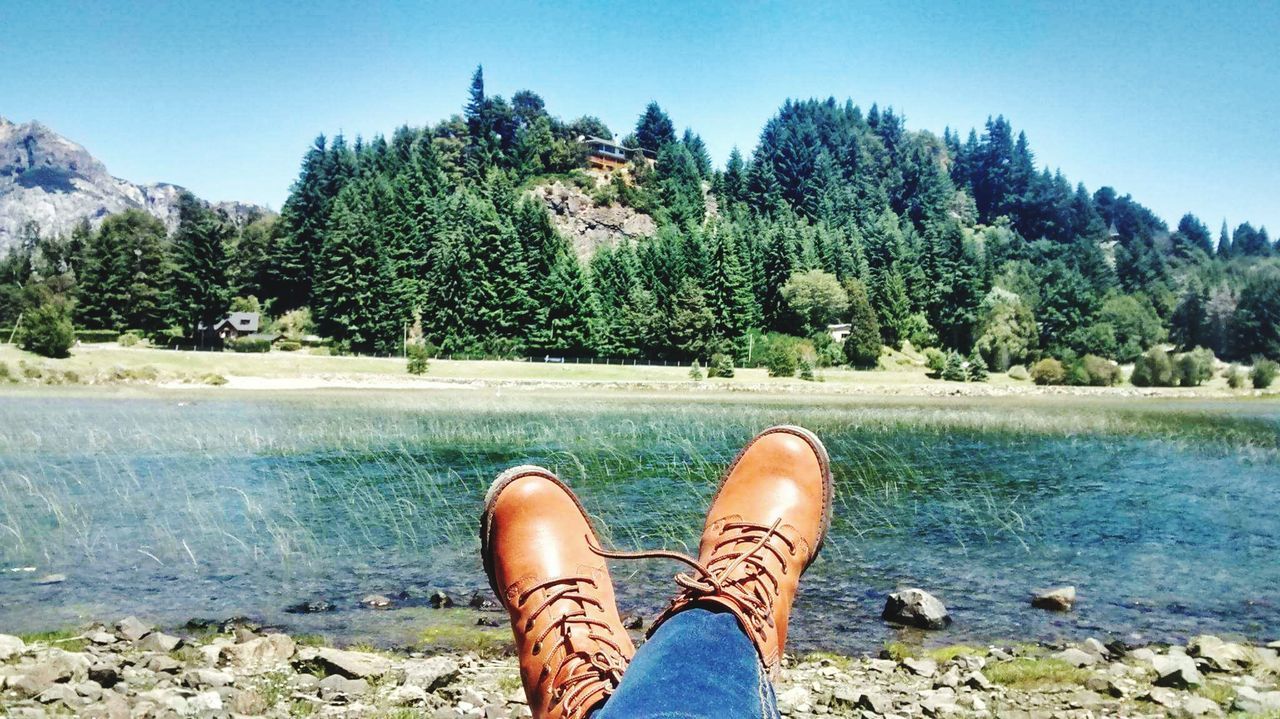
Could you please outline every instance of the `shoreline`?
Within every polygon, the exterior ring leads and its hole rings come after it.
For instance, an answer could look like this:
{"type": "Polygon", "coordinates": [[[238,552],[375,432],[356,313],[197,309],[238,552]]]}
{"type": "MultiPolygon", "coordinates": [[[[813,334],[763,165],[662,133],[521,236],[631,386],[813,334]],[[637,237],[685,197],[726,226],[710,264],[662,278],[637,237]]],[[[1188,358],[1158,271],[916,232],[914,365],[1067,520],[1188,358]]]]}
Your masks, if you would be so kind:
{"type": "MultiPolygon", "coordinates": [[[[30,719],[69,712],[88,717],[190,716],[502,718],[529,716],[509,643],[496,647],[382,651],[365,646],[338,648],[313,637],[288,635],[241,620],[187,627],[171,634],[130,616],[113,624],[91,623],[72,630],[23,639],[0,634],[0,714],[30,719]]],[[[893,643],[876,657],[854,657],[822,652],[787,655],[776,689],[781,714],[791,717],[959,717],[1232,716],[1280,717],[1280,642],[1249,646],[1202,634],[1184,646],[1104,644],[1092,638],[1065,644],[1000,643],[984,646],[916,647],[893,643]]],[[[506,631],[505,620],[471,611],[491,632],[506,631]]]]}

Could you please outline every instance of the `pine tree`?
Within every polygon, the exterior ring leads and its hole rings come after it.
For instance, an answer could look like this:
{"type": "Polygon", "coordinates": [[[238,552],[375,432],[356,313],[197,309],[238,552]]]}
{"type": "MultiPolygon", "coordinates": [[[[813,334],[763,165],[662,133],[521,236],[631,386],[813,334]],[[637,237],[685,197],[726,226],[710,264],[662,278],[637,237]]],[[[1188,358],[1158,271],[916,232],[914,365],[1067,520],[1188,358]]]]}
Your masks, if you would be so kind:
{"type": "Polygon", "coordinates": [[[968,365],[966,369],[966,380],[972,382],[984,382],[988,380],[989,371],[985,360],[975,346],[970,354],[968,360],[968,365]]]}
{"type": "Polygon", "coordinates": [[[355,352],[393,354],[399,347],[403,322],[409,318],[396,316],[396,304],[388,301],[392,284],[392,271],[381,242],[377,224],[379,216],[389,203],[389,188],[380,189],[371,183],[352,183],[341,192],[334,206],[331,226],[317,259],[318,267],[313,312],[319,331],[355,352]]]}
{"type": "Polygon", "coordinates": [[[650,102],[637,122],[635,130],[635,144],[644,150],[655,153],[660,153],[667,145],[676,142],[675,130],[671,120],[656,102],[650,102]]]}
{"type": "Polygon", "coordinates": [[[876,314],[871,305],[865,288],[859,280],[849,280],[844,285],[849,298],[849,313],[850,333],[844,343],[844,355],[851,366],[863,368],[874,367],[879,359],[881,347],[881,329],[876,314]]]}
{"type": "Polygon", "coordinates": [[[226,244],[231,234],[227,226],[220,217],[189,192],[184,192],[179,199],[179,224],[173,239],[173,247],[175,271],[173,277],[173,299],[176,316],[189,337],[196,338],[201,327],[211,327],[226,311],[230,301],[230,287],[226,272],[226,244]]]}

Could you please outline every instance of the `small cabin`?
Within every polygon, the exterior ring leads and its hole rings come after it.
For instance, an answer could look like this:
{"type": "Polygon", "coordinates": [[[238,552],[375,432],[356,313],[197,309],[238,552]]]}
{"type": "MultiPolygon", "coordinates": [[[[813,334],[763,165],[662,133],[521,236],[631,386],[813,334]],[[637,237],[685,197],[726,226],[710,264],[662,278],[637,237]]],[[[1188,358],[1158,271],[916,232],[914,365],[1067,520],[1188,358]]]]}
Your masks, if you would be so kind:
{"type": "Polygon", "coordinates": [[[232,312],[225,318],[215,323],[212,328],[213,334],[223,341],[253,334],[259,331],[261,322],[259,313],[251,312],[232,312]]]}
{"type": "Polygon", "coordinates": [[[643,157],[650,166],[654,164],[656,157],[654,152],[641,148],[629,148],[610,139],[606,139],[593,136],[580,137],[580,141],[586,148],[588,168],[610,172],[626,166],[629,160],[634,157],[643,157]]]}
{"type": "Polygon", "coordinates": [[[849,323],[843,323],[839,324],[831,324],[827,326],[828,333],[833,340],[838,343],[844,342],[851,333],[853,326],[849,323]]]}

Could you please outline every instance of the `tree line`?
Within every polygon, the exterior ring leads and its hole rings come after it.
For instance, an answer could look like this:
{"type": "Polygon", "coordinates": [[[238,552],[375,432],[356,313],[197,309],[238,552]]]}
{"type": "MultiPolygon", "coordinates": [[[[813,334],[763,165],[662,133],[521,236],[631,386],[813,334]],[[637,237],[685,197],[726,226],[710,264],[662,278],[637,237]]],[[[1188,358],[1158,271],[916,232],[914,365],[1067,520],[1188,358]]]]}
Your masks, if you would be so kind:
{"type": "Polygon", "coordinates": [[[76,323],[93,328],[190,331],[226,311],[234,297],[257,297],[273,315],[308,308],[317,332],[347,351],[388,354],[399,352],[410,324],[442,352],[502,356],[560,354],[755,362],[772,348],[785,346],[819,364],[875,365],[882,345],[942,348],[999,370],[1051,356],[1070,363],[1086,356],[1131,363],[1156,345],[1209,349],[1222,358],[1280,357],[1280,269],[1268,230],[1246,223],[1214,233],[1192,213],[1173,228],[1132,198],[1106,186],[1092,192],[1037,163],[1028,140],[1001,116],[968,133],[911,131],[896,111],[827,100],[788,100],[766,124],[749,159],[735,148],[723,168],[714,168],[700,136],[677,126],[656,102],[648,105],[621,144],[643,149],[608,183],[585,176],[585,136],[614,137],[594,116],[563,122],[530,90],[505,98],[487,93],[478,68],[462,113],[428,127],[398,129],[387,139],[316,138],[279,216],[235,228],[191,197],[173,238],[139,212],[110,217],[101,227],[18,249],[3,264],[0,326],[39,293],[67,298],[76,323]],[[578,257],[527,187],[555,178],[579,182],[597,202],[627,205],[655,217],[657,234],[578,257]],[[826,333],[833,323],[850,323],[850,339],[838,346],[826,333]]]}

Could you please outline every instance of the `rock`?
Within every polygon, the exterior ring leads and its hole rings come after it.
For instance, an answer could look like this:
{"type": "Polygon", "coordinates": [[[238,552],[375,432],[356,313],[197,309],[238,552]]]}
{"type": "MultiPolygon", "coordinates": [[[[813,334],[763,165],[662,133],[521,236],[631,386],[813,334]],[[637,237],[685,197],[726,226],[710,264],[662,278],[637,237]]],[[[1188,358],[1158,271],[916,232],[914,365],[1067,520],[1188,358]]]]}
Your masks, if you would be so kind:
{"type": "Polygon", "coordinates": [[[205,713],[220,712],[223,707],[223,702],[220,694],[215,691],[207,691],[198,694],[188,699],[188,707],[191,712],[196,713],[205,713]]]}
{"type": "Polygon", "coordinates": [[[480,610],[494,610],[498,609],[498,605],[490,597],[483,593],[479,592],[474,592],[471,596],[468,605],[470,608],[480,610]]]}
{"type": "Polygon", "coordinates": [[[405,675],[404,684],[418,687],[428,692],[433,692],[452,683],[459,677],[460,667],[457,661],[447,656],[437,656],[420,660],[411,660],[403,665],[405,675]]]}
{"type": "Polygon", "coordinates": [[[1143,647],[1129,653],[1130,657],[1139,662],[1150,665],[1154,665],[1157,655],[1151,648],[1143,647]]]}
{"type": "Polygon", "coordinates": [[[801,713],[809,713],[812,707],[812,697],[809,689],[803,686],[792,686],[776,695],[778,709],[781,714],[786,715],[801,713]]]}
{"type": "Polygon", "coordinates": [[[121,620],[116,624],[117,636],[128,641],[137,641],[141,639],[148,633],[152,631],[152,627],[142,622],[135,617],[131,616],[121,620]]]}
{"type": "Polygon", "coordinates": [[[1054,611],[1065,612],[1070,612],[1076,600],[1076,590],[1074,586],[1063,586],[1037,594],[1030,600],[1033,607],[1054,611]]]}
{"type": "Polygon", "coordinates": [[[369,608],[378,609],[383,609],[388,608],[394,603],[391,599],[383,595],[375,594],[365,596],[361,600],[361,604],[369,608]]]}
{"type": "Polygon", "coordinates": [[[992,682],[980,671],[975,671],[964,678],[964,685],[970,688],[985,691],[990,691],[993,687],[992,682]]]}
{"type": "Polygon", "coordinates": [[[884,715],[889,713],[893,708],[893,703],[891,698],[885,694],[872,692],[862,694],[858,701],[857,706],[878,715],[884,715]]]}
{"type": "Polygon", "coordinates": [[[46,575],[36,580],[36,585],[51,585],[65,582],[67,578],[65,574],[57,573],[46,575]]]}
{"type": "Polygon", "coordinates": [[[284,612],[294,614],[300,614],[321,613],[334,611],[334,605],[328,601],[321,599],[303,602],[286,607],[284,612]]]}
{"type": "Polygon", "coordinates": [[[112,688],[120,679],[118,665],[110,661],[100,660],[92,664],[88,670],[87,675],[89,679],[106,688],[112,688]]]}
{"type": "Polygon", "coordinates": [[[292,658],[296,650],[296,645],[289,636],[282,634],[269,634],[242,643],[226,645],[221,648],[220,654],[222,658],[233,666],[240,668],[262,668],[276,666],[286,663],[292,658]]]}
{"type": "Polygon", "coordinates": [[[140,662],[136,665],[155,673],[161,673],[176,674],[181,670],[182,666],[177,660],[165,654],[150,654],[144,661],[140,662]]]}
{"type": "Polygon", "coordinates": [[[921,589],[909,588],[889,595],[881,617],[891,622],[927,629],[943,629],[951,623],[951,617],[940,600],[921,589]]]}
{"type": "Polygon", "coordinates": [[[1203,684],[1203,678],[1197,670],[1193,659],[1186,655],[1174,654],[1167,655],[1157,655],[1152,664],[1158,676],[1154,683],[1158,686],[1169,687],[1177,689],[1185,689],[1203,684]]]}
{"type": "Polygon", "coordinates": [[[337,675],[326,676],[319,684],[322,695],[329,694],[330,696],[335,693],[350,697],[356,697],[364,695],[369,689],[369,683],[363,679],[353,679],[337,675]]]}
{"type": "Polygon", "coordinates": [[[149,651],[167,653],[179,647],[183,643],[180,638],[162,633],[157,631],[152,631],[136,643],[142,649],[149,651]]]}
{"type": "Polygon", "coordinates": [[[18,637],[5,634],[0,634],[0,662],[6,661],[12,657],[20,655],[26,651],[26,644],[18,637]]]}
{"type": "Polygon", "coordinates": [[[961,677],[959,668],[953,665],[934,679],[934,688],[948,687],[954,689],[961,685],[961,677]]]}
{"type": "Polygon", "coordinates": [[[71,708],[75,708],[85,702],[73,688],[67,684],[53,684],[36,696],[37,701],[46,704],[61,703],[71,708]]]}
{"type": "Polygon", "coordinates": [[[80,716],[86,719],[130,719],[130,712],[127,700],[123,697],[113,692],[106,692],[100,702],[80,709],[80,716]]]}
{"type": "Polygon", "coordinates": [[[92,643],[97,645],[106,646],[113,644],[117,641],[117,637],[112,633],[104,631],[94,631],[87,634],[87,639],[92,643]]]}
{"type": "Polygon", "coordinates": [[[1170,714],[1175,717],[1191,717],[1222,716],[1223,712],[1220,706],[1215,702],[1204,697],[1192,695],[1183,699],[1181,704],[1170,714]]]}
{"type": "Polygon", "coordinates": [[[1095,638],[1089,637],[1081,645],[1081,649],[1094,655],[1101,659],[1105,659],[1109,656],[1109,652],[1108,648],[1095,638]]]}
{"type": "Polygon", "coordinates": [[[98,682],[91,680],[75,683],[72,687],[78,695],[82,697],[89,702],[95,702],[102,698],[103,688],[98,682]]]}
{"type": "Polygon", "coordinates": [[[232,673],[206,668],[198,668],[187,673],[184,678],[184,683],[191,688],[219,688],[231,685],[235,682],[235,677],[232,673]]]}
{"type": "Polygon", "coordinates": [[[493,617],[485,616],[479,616],[476,621],[476,626],[495,628],[502,626],[502,622],[493,617]]]}
{"type": "Polygon", "coordinates": [[[644,619],[638,615],[631,615],[623,618],[623,625],[625,629],[632,630],[641,630],[644,626],[644,619]]]}
{"type": "Polygon", "coordinates": [[[340,650],[326,647],[318,649],[315,654],[315,660],[329,672],[353,679],[360,679],[383,676],[392,669],[390,661],[384,657],[371,653],[340,650]]]}
{"type": "Polygon", "coordinates": [[[1130,692],[1128,687],[1117,678],[1113,676],[1093,676],[1088,679],[1085,686],[1090,690],[1117,698],[1122,698],[1128,696],[1130,692]]]}
{"type": "Polygon", "coordinates": [[[437,590],[430,595],[429,600],[430,606],[435,609],[450,608],[454,606],[454,601],[447,593],[437,590]]]}
{"type": "Polygon", "coordinates": [[[1166,688],[1157,687],[1153,687],[1140,698],[1169,709],[1179,706],[1180,696],[1178,693],[1166,688]]]}
{"type": "Polygon", "coordinates": [[[418,706],[426,703],[428,693],[422,687],[410,684],[395,687],[392,691],[385,695],[385,701],[393,706],[405,707],[410,706],[418,706]]]}
{"type": "Polygon", "coordinates": [[[1188,652],[1191,656],[1200,658],[1199,664],[1210,671],[1227,672],[1238,670],[1250,664],[1249,658],[1245,648],[1237,644],[1226,642],[1216,636],[1208,635],[1194,637],[1188,645],[1188,652]]]}
{"type": "Polygon", "coordinates": [[[1233,701],[1232,708],[1236,711],[1252,714],[1262,715],[1274,712],[1280,712],[1280,691],[1274,691],[1260,692],[1252,687],[1241,686],[1236,688],[1236,695],[1233,701]]]}
{"type": "Polygon", "coordinates": [[[934,676],[937,671],[937,663],[934,659],[909,657],[900,662],[912,673],[923,678],[930,678],[934,676]]]}
{"type": "Polygon", "coordinates": [[[1070,694],[1066,701],[1071,708],[1088,710],[1091,711],[1095,710],[1104,703],[1103,697],[1092,691],[1086,689],[1074,692],[1070,694]]]}
{"type": "Polygon", "coordinates": [[[91,661],[88,654],[69,652],[59,649],[49,649],[36,654],[36,665],[48,671],[55,677],[54,681],[62,682],[73,681],[83,681],[87,679],[91,661]]]}
{"type": "Polygon", "coordinates": [[[1092,666],[1099,661],[1099,656],[1075,647],[1070,647],[1062,651],[1049,655],[1054,659],[1065,662],[1075,667],[1085,667],[1092,666]]]}
{"type": "Polygon", "coordinates": [[[260,715],[266,712],[269,708],[264,698],[254,690],[234,690],[230,703],[230,711],[234,714],[253,716],[260,715]]]}

